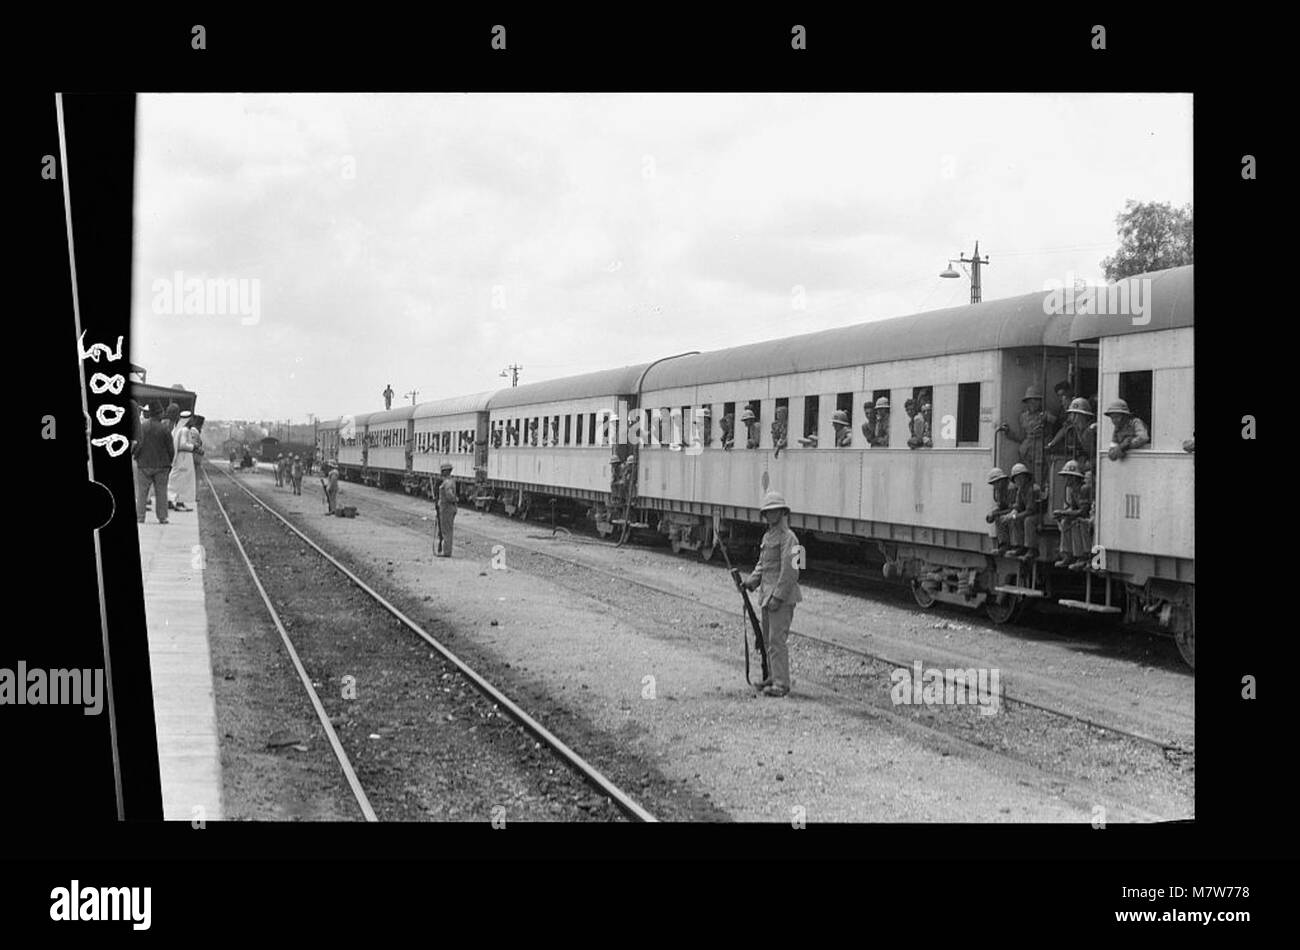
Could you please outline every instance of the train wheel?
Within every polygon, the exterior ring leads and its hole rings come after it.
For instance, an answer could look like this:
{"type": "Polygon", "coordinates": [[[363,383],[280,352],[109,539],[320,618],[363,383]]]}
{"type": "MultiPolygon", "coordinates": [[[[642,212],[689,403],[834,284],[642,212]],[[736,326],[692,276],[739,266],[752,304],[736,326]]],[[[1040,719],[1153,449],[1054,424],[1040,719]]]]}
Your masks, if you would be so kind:
{"type": "Polygon", "coordinates": [[[911,585],[911,590],[914,598],[919,607],[923,609],[929,609],[936,603],[936,599],[931,591],[927,590],[919,581],[913,581],[911,585]]]}
{"type": "Polygon", "coordinates": [[[989,619],[996,624],[1002,624],[1010,622],[1018,617],[1024,605],[1024,598],[1018,595],[1006,594],[998,594],[996,598],[986,601],[985,612],[989,619]]]}

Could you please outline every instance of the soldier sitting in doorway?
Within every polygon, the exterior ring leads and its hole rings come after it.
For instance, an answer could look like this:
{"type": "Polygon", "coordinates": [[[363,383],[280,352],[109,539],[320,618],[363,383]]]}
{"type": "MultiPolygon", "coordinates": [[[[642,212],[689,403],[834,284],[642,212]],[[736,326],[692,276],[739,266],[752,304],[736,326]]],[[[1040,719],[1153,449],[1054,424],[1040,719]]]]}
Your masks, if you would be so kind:
{"type": "Polygon", "coordinates": [[[1037,535],[1044,498],[1040,489],[1034,482],[1031,470],[1023,463],[1016,463],[1010,472],[1013,484],[1012,509],[1001,517],[1008,527],[1013,548],[1006,553],[1022,560],[1031,560],[1038,554],[1037,535]]]}
{"type": "Polygon", "coordinates": [[[1060,534],[1059,559],[1055,562],[1054,567],[1081,570],[1086,568],[1091,556],[1091,536],[1089,519],[1091,515],[1091,484],[1076,462],[1072,460],[1065,463],[1060,474],[1065,480],[1065,494],[1063,507],[1052,512],[1057,521],[1060,534]]]}
{"type": "Polygon", "coordinates": [[[993,507],[986,516],[986,522],[993,526],[993,536],[996,546],[995,555],[1000,556],[1007,554],[1011,547],[1009,539],[1009,522],[1004,518],[1011,510],[1012,503],[1010,479],[1001,468],[994,467],[989,473],[988,484],[992,487],[993,507]]]}

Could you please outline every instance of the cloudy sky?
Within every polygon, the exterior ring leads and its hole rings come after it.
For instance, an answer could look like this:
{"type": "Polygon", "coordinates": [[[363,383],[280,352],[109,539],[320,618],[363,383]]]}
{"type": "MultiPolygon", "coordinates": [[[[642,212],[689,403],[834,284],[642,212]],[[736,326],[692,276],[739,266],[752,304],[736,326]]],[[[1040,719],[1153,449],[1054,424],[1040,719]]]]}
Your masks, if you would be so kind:
{"type": "Polygon", "coordinates": [[[145,95],[139,99],[132,358],[158,383],[194,389],[208,417],[305,420],[382,408],[381,390],[419,391],[418,401],[498,388],[507,363],[523,364],[522,383],[961,304],[968,299],[969,281],[938,278],[947,261],[981,243],[984,300],[1037,291],[1069,276],[1101,281],[1100,260],[1116,248],[1115,218],[1127,200],[1192,201],[1192,101],[1175,95],[438,95],[145,95]],[[258,315],[184,312],[182,293],[171,294],[177,273],[186,280],[237,280],[258,293],[258,315]]]}

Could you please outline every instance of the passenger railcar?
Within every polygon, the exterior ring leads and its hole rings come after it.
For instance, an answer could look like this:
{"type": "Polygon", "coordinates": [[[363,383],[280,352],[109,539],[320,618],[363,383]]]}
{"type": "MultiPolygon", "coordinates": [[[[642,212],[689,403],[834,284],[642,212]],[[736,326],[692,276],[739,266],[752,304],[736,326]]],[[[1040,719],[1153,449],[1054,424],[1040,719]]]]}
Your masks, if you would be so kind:
{"type": "MultiPolygon", "coordinates": [[[[474,477],[478,502],[500,501],[515,514],[539,494],[589,514],[602,534],[650,528],[709,558],[718,544],[755,539],[762,530],[758,507],[764,491],[778,488],[792,504],[791,525],[815,539],[859,546],[891,576],[904,580],[923,609],[941,601],[985,610],[995,622],[1009,621],[1027,604],[1053,603],[1153,624],[1174,635],[1189,664],[1194,658],[1193,463],[1181,444],[1192,435],[1192,267],[1130,278],[1150,282],[1145,317],[1061,312],[1039,293],[630,366],[341,420],[329,432],[347,477],[405,476],[408,488],[448,458],[461,482],[474,477]],[[1000,556],[985,517],[992,504],[987,476],[992,467],[1012,468],[1020,448],[998,432],[1002,421],[1016,426],[1028,388],[1037,388],[1046,411],[1061,423],[1066,409],[1052,391],[1058,382],[1104,406],[1123,397],[1150,428],[1154,441],[1117,462],[1107,457],[1111,423],[1100,417],[1097,427],[1095,526],[1091,571],[1055,569],[1060,534],[1049,516],[1043,519],[1036,549],[1024,560],[1000,556]],[[870,444],[863,426],[885,400],[889,404],[888,438],[870,444]],[[924,440],[902,408],[909,399],[932,406],[924,440]],[[724,446],[723,418],[732,421],[732,444],[724,446]]],[[[1047,513],[1062,505],[1064,459],[1044,452],[1049,430],[1037,440],[1047,513]]]]}
{"type": "Polygon", "coordinates": [[[634,392],[647,363],[500,390],[488,400],[489,446],[487,468],[487,486],[502,500],[510,514],[529,504],[532,495],[543,494],[589,508],[601,534],[610,534],[621,515],[611,507],[611,484],[615,474],[610,460],[619,461],[627,455],[629,447],[621,444],[625,421],[635,406],[634,392]]]}

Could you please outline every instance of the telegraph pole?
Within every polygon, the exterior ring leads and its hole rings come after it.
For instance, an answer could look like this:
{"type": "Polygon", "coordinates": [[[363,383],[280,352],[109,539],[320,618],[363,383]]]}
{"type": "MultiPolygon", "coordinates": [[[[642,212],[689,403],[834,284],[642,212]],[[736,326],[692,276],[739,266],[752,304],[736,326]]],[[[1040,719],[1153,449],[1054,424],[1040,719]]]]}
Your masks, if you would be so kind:
{"type": "Polygon", "coordinates": [[[511,364],[505,369],[503,369],[499,375],[504,378],[508,376],[511,380],[511,386],[516,388],[519,374],[523,367],[517,364],[511,364]]]}
{"type": "Polygon", "coordinates": [[[411,397],[411,402],[413,406],[416,405],[416,397],[419,391],[414,389],[404,394],[405,395],[411,397]]]}
{"type": "Polygon", "coordinates": [[[972,265],[971,303],[973,304],[981,302],[981,264],[988,264],[988,258],[980,259],[977,240],[971,260],[964,257],[959,258],[961,263],[972,265]]]}

